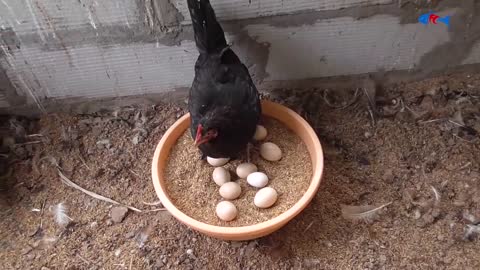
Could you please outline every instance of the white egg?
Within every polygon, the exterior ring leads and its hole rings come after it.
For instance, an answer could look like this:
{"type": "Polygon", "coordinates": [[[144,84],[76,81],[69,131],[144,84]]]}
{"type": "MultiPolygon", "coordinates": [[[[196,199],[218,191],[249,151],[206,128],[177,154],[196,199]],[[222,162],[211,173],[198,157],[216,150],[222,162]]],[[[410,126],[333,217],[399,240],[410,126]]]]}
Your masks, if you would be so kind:
{"type": "Polygon", "coordinates": [[[254,187],[261,188],[265,187],[268,183],[268,178],[266,174],[261,172],[253,172],[247,176],[247,183],[254,187]]]}
{"type": "Polygon", "coordinates": [[[256,129],[254,136],[254,140],[261,141],[259,140],[264,140],[267,136],[268,133],[266,128],[264,126],[258,125],[257,124],[256,129]]]}
{"type": "Polygon", "coordinates": [[[276,190],[270,187],[266,187],[261,189],[255,194],[254,201],[255,206],[259,207],[260,208],[268,208],[275,204],[278,198],[278,194],[277,194],[276,190]]]}
{"type": "Polygon", "coordinates": [[[212,176],[214,182],[219,186],[221,186],[226,183],[230,181],[231,177],[229,171],[222,167],[218,167],[214,169],[212,176]]]}
{"type": "Polygon", "coordinates": [[[238,177],[244,179],[250,174],[257,171],[257,166],[251,163],[243,163],[239,165],[238,165],[236,169],[236,173],[238,177]]]}
{"type": "Polygon", "coordinates": [[[216,207],[216,213],[217,215],[221,220],[228,221],[234,220],[238,213],[236,206],[232,203],[228,201],[223,201],[219,203],[218,203],[216,207]]]}
{"type": "Polygon", "coordinates": [[[219,192],[220,194],[224,199],[231,200],[237,199],[240,196],[241,192],[241,187],[238,183],[234,182],[227,182],[220,187],[219,192]]]}
{"type": "Polygon", "coordinates": [[[265,159],[269,161],[276,161],[280,160],[282,156],[282,152],[280,148],[275,144],[270,142],[265,142],[267,143],[263,143],[260,147],[260,155],[265,159]]]}
{"type": "Polygon", "coordinates": [[[229,158],[215,158],[207,157],[207,162],[211,165],[215,167],[219,167],[225,165],[229,160],[229,158]]]}

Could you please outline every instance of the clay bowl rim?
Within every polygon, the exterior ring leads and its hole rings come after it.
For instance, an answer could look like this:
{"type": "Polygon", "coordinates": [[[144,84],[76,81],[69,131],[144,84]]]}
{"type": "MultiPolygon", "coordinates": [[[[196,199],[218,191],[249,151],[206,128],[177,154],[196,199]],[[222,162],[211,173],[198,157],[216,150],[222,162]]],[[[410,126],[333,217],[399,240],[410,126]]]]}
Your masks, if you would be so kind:
{"type": "MultiPolygon", "coordinates": [[[[186,225],[203,233],[210,235],[221,235],[225,238],[242,235],[257,234],[263,231],[269,231],[269,228],[274,227],[280,228],[291,220],[307,207],[316,194],[320,186],[322,179],[324,167],[324,161],[323,150],[319,140],[315,132],[312,128],[302,117],[292,110],[280,104],[268,101],[262,101],[262,106],[271,107],[277,107],[274,109],[282,111],[295,119],[296,122],[301,125],[306,132],[308,137],[313,138],[313,153],[309,151],[310,157],[315,156],[315,161],[312,159],[313,173],[309,187],[303,195],[291,208],[277,216],[269,220],[256,224],[244,226],[228,227],[213,225],[199,221],[187,215],[177,208],[169,198],[166,191],[159,182],[165,181],[162,169],[160,176],[159,166],[160,162],[159,159],[161,151],[164,147],[169,147],[168,152],[169,154],[174,144],[183,133],[189,126],[190,117],[188,113],[180,118],[165,132],[157,146],[154,155],[152,165],[152,178],[155,190],[163,205],[174,217],[186,225]],[[167,140],[180,128],[183,129],[175,139],[173,143],[166,145],[167,140]]],[[[278,116],[266,114],[264,112],[263,116],[271,117],[276,119],[285,124],[284,119],[277,118],[278,116]]],[[[296,130],[293,131],[300,136],[296,130]]],[[[306,144],[304,139],[301,140],[306,144]]]]}

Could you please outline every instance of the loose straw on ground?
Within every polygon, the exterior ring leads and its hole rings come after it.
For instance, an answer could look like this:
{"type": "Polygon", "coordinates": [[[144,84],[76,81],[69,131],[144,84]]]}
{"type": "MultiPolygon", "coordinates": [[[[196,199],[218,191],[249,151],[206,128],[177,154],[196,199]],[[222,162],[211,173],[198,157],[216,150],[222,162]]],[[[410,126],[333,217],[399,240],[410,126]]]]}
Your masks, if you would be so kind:
{"type": "Polygon", "coordinates": [[[142,212],[153,212],[167,210],[164,208],[162,208],[150,210],[141,210],[137,208],[130,206],[125,205],[120,203],[116,201],[93,192],[85,189],[79,186],[66,177],[57,166],[57,170],[59,175],[62,182],[67,185],[81,191],[86,194],[94,198],[107,202],[118,205],[123,205],[129,209],[133,211],[141,213],[142,212]]]}

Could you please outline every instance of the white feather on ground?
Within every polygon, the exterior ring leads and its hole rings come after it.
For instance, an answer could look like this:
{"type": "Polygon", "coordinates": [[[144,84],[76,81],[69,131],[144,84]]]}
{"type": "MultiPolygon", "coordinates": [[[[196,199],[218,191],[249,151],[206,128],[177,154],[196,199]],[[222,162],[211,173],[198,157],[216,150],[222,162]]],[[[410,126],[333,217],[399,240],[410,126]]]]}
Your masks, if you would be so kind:
{"type": "Polygon", "coordinates": [[[59,225],[64,227],[68,225],[73,219],[68,216],[67,214],[67,210],[66,206],[62,203],[59,203],[51,208],[51,211],[54,216],[55,222],[59,225]]]}
{"type": "Polygon", "coordinates": [[[357,221],[358,220],[366,221],[370,221],[374,219],[378,216],[380,210],[387,206],[391,204],[393,202],[390,202],[379,206],[377,205],[352,206],[346,205],[341,205],[341,209],[342,215],[345,219],[357,221]]]}
{"type": "Polygon", "coordinates": [[[136,237],[136,240],[139,248],[145,247],[144,246],[145,244],[148,239],[149,236],[153,230],[154,226],[151,224],[148,225],[140,230],[136,237]]]}
{"type": "Polygon", "coordinates": [[[474,225],[468,224],[465,232],[464,239],[469,239],[473,237],[474,235],[479,234],[480,234],[480,225],[474,225]]]}
{"type": "Polygon", "coordinates": [[[431,186],[431,188],[433,192],[435,197],[435,201],[434,203],[435,205],[439,203],[441,199],[441,196],[437,189],[435,187],[431,186]]]}

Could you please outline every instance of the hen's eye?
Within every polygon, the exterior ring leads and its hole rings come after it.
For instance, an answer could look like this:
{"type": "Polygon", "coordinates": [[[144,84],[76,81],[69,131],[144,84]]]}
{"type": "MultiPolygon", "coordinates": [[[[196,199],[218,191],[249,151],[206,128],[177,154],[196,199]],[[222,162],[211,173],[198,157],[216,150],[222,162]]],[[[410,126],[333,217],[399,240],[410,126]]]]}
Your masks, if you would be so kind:
{"type": "Polygon", "coordinates": [[[201,105],[200,109],[200,113],[203,114],[204,114],[207,107],[207,105],[203,104],[205,105],[201,105]]]}

